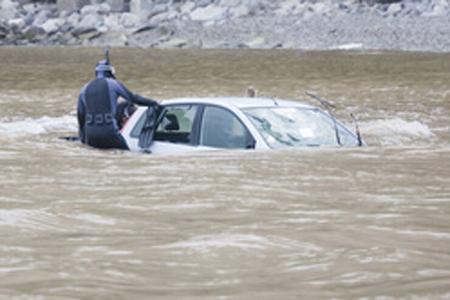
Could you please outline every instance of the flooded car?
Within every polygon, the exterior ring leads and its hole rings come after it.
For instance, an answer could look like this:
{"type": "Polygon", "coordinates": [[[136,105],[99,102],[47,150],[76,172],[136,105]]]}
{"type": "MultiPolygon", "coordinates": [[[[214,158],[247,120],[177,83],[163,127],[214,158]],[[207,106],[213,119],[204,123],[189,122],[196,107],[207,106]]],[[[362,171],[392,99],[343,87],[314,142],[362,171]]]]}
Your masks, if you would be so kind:
{"type": "MultiPolygon", "coordinates": [[[[268,98],[234,97],[212,97],[210,98],[181,98],[166,100],[161,102],[162,109],[157,119],[152,143],[148,150],[155,154],[174,153],[203,150],[226,149],[274,149],[294,147],[342,146],[351,147],[364,145],[358,134],[354,133],[334,118],[331,114],[313,106],[299,102],[268,98]]],[[[146,122],[147,116],[145,107],[140,107],[132,116],[121,131],[131,150],[140,151],[139,139],[146,122]]]]}

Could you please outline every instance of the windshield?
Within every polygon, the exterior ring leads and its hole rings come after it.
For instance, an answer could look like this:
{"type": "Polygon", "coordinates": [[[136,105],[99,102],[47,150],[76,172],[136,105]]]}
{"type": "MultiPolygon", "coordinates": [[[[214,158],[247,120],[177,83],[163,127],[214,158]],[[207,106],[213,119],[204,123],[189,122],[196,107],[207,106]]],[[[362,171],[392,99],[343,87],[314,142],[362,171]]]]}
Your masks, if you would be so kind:
{"type": "MultiPolygon", "coordinates": [[[[338,145],[337,140],[335,127],[333,119],[322,111],[315,108],[281,107],[273,107],[269,108],[251,108],[243,110],[261,134],[271,148],[280,148],[300,146],[309,146],[338,145]]],[[[347,146],[357,146],[357,139],[350,131],[338,123],[339,137],[342,145],[347,146]]]]}

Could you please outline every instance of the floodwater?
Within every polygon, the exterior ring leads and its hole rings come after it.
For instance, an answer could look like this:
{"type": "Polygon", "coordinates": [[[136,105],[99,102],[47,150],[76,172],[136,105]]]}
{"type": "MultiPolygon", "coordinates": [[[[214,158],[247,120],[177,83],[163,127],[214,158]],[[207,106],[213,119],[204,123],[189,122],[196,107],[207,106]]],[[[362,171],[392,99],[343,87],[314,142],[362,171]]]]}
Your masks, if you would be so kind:
{"type": "Polygon", "coordinates": [[[369,147],[360,149],[302,149],[278,151],[224,151],[176,156],[157,156],[117,151],[99,151],[71,142],[62,141],[57,137],[76,134],[75,106],[79,88],[92,77],[94,64],[103,55],[100,48],[0,48],[0,299],[354,299],[450,299],[450,54],[272,51],[229,51],[113,49],[111,55],[120,79],[131,89],[143,95],[160,99],[182,96],[243,95],[248,86],[254,86],[262,95],[305,100],[304,92],[308,90],[336,101],[338,118],[348,121],[351,111],[359,118],[362,133],[369,147]]]}

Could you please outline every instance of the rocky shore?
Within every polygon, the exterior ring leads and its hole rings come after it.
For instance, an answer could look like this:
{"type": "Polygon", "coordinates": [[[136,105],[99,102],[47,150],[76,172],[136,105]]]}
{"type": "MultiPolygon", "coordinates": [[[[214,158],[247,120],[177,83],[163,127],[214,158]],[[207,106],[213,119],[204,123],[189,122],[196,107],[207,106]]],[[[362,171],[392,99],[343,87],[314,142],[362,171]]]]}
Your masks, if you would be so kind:
{"type": "Polygon", "coordinates": [[[450,6],[447,0],[406,0],[402,1],[324,0],[198,0],[194,1],[172,0],[70,0],[64,1],[0,0],[0,45],[72,45],[95,46],[125,46],[167,48],[276,48],[318,50],[335,49],[357,49],[450,52],[450,6]]]}

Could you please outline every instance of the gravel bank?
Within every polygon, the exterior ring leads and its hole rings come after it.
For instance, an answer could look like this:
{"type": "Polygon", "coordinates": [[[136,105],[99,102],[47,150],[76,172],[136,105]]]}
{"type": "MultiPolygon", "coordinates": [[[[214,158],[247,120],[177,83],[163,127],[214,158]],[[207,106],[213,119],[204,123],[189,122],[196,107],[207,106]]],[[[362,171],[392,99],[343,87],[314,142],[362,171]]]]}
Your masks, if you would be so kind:
{"type": "Polygon", "coordinates": [[[201,0],[197,1],[153,0],[108,0],[76,0],[47,4],[26,3],[31,0],[0,0],[0,45],[73,45],[96,46],[124,46],[168,48],[276,48],[317,50],[340,49],[394,50],[450,52],[450,6],[447,0],[425,0],[383,1],[393,3],[371,3],[375,1],[341,0],[282,0],[278,1],[260,0],[201,0]]]}

